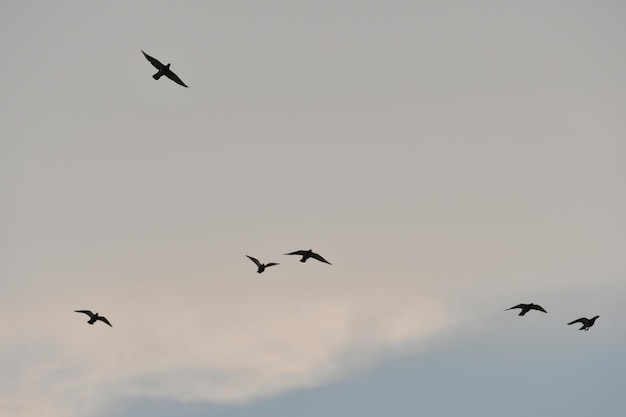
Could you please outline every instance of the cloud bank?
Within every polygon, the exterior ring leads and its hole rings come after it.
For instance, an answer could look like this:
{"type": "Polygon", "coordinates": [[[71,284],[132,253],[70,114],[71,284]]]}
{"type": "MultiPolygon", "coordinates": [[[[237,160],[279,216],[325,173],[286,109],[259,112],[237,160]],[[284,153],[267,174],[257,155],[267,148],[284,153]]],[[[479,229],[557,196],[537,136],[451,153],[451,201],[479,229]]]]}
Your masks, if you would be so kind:
{"type": "Polygon", "coordinates": [[[51,298],[42,293],[36,303],[37,311],[26,312],[17,322],[9,320],[9,308],[3,309],[0,324],[12,330],[12,336],[0,344],[0,356],[6,360],[11,360],[0,399],[0,414],[18,417],[37,415],[44,417],[83,416],[111,402],[128,397],[147,397],[227,403],[245,402],[302,387],[310,387],[344,377],[352,371],[372,363],[382,355],[394,351],[419,348],[420,342],[441,328],[445,321],[443,303],[435,297],[393,294],[389,292],[340,288],[336,295],[310,287],[311,293],[273,294],[258,287],[260,294],[244,293],[232,286],[215,297],[207,296],[210,285],[200,285],[196,292],[184,293],[174,279],[169,286],[161,289],[168,296],[143,294],[139,289],[123,295],[98,295],[103,299],[108,296],[116,298],[116,306],[100,312],[112,321],[113,327],[85,324],[85,317],[66,309],[77,295],[70,289],[51,298]]]}

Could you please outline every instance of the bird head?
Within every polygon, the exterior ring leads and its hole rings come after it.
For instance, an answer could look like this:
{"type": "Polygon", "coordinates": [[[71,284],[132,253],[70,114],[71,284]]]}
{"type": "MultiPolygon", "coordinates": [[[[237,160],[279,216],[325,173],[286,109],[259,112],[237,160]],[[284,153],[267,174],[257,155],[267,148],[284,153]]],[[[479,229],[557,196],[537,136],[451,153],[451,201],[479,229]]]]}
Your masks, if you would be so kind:
{"type": "Polygon", "coordinates": [[[597,315],[592,319],[595,320],[601,316],[597,315]]]}

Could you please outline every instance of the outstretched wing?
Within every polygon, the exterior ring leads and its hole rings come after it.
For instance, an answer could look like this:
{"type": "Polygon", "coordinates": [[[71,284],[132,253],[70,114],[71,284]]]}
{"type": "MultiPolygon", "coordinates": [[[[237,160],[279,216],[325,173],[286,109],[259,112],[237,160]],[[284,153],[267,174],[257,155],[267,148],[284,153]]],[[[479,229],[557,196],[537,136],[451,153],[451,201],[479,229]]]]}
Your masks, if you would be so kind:
{"type": "Polygon", "coordinates": [[[280,264],[278,263],[269,263],[264,266],[268,267],[278,265],[280,264]]]}
{"type": "Polygon", "coordinates": [[[303,256],[309,253],[308,252],[308,251],[303,250],[299,250],[289,253],[284,254],[287,255],[299,255],[303,256]]]}
{"type": "Polygon", "coordinates": [[[331,265],[331,263],[326,260],[320,255],[316,253],[311,253],[311,257],[317,260],[325,263],[331,265]]]}
{"type": "Polygon", "coordinates": [[[532,305],[532,309],[538,310],[543,312],[546,313],[548,312],[542,307],[538,305],[534,305],[533,307],[532,305]]]}
{"type": "Polygon", "coordinates": [[[188,87],[175,73],[170,70],[171,71],[167,71],[165,74],[167,77],[175,82],[180,85],[188,88],[188,87]]]}
{"type": "Polygon", "coordinates": [[[111,327],[112,327],[111,323],[104,317],[103,316],[99,316],[98,319],[99,320],[103,321],[105,323],[111,327]]]}
{"type": "Polygon", "coordinates": [[[580,318],[578,319],[573,321],[567,324],[570,325],[576,323],[578,323],[585,324],[583,320],[585,318],[580,318]]]}
{"type": "Polygon", "coordinates": [[[257,266],[258,267],[262,266],[261,265],[261,264],[256,258],[246,255],[249,259],[253,261],[257,266]]]}
{"type": "Polygon", "coordinates": [[[161,62],[145,53],[142,49],[143,56],[144,55],[149,62],[156,68],[160,70],[166,66],[161,63],[161,62]]]}
{"type": "Polygon", "coordinates": [[[524,304],[519,304],[517,305],[512,307],[505,310],[506,311],[513,309],[519,308],[523,308],[522,309],[526,307],[526,305],[524,304]]]}
{"type": "Polygon", "coordinates": [[[89,310],[75,310],[75,312],[83,313],[88,315],[89,317],[93,317],[93,313],[89,310]]]}

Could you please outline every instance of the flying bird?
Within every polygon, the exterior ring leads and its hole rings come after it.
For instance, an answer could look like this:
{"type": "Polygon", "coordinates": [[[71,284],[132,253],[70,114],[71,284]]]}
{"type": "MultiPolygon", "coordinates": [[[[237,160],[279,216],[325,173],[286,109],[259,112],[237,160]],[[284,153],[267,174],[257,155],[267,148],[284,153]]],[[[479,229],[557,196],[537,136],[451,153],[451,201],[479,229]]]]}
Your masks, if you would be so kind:
{"type": "Polygon", "coordinates": [[[258,268],[257,272],[260,273],[261,273],[268,267],[276,265],[280,265],[277,263],[271,263],[263,264],[259,262],[256,258],[246,255],[248,258],[256,264],[258,268]]]}
{"type": "Polygon", "coordinates": [[[299,255],[303,257],[300,260],[300,262],[305,262],[310,258],[312,258],[324,263],[331,265],[331,263],[326,260],[320,255],[316,253],[315,253],[310,249],[308,250],[301,250],[285,254],[286,255],[299,255]]]}
{"type": "Polygon", "coordinates": [[[522,303],[510,308],[505,310],[506,311],[517,308],[521,309],[519,316],[523,316],[528,312],[531,310],[536,310],[541,311],[545,313],[547,313],[547,311],[539,305],[531,303],[529,304],[524,304],[522,303]]]}
{"type": "Polygon", "coordinates": [[[89,324],[92,325],[98,320],[102,321],[111,327],[113,327],[112,326],[108,320],[103,316],[99,316],[99,314],[97,313],[93,313],[89,310],[75,310],[75,312],[83,313],[88,315],[90,318],[88,321],[89,324]]]}
{"type": "Polygon", "coordinates": [[[180,85],[186,87],[188,87],[174,72],[170,70],[170,63],[164,66],[161,62],[147,54],[142,50],[143,54],[146,58],[154,67],[158,69],[157,73],[153,75],[153,79],[157,80],[164,75],[168,78],[180,85]]]}
{"type": "Polygon", "coordinates": [[[591,319],[584,318],[580,318],[569,323],[567,324],[570,325],[576,323],[582,323],[582,327],[578,330],[583,330],[588,331],[591,326],[592,328],[597,318],[598,320],[599,316],[596,316],[591,319]]]}

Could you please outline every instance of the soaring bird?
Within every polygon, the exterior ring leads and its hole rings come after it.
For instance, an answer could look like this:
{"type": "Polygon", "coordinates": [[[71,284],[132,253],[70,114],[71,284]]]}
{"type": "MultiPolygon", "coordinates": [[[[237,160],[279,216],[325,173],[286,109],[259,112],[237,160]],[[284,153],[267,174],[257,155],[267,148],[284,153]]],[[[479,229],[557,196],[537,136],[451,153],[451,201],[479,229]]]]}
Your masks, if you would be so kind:
{"type": "Polygon", "coordinates": [[[88,321],[89,324],[92,325],[98,320],[102,321],[111,327],[113,327],[112,326],[108,320],[103,316],[99,316],[99,314],[97,313],[93,313],[89,310],[75,310],[75,312],[83,313],[88,315],[90,318],[88,321]]]}
{"type": "Polygon", "coordinates": [[[274,266],[275,265],[280,265],[277,263],[271,263],[263,264],[259,262],[256,258],[246,255],[248,258],[256,264],[258,268],[257,272],[260,273],[261,273],[264,271],[266,267],[274,266]]]}
{"type": "Polygon", "coordinates": [[[547,311],[539,305],[531,303],[529,304],[519,304],[515,306],[505,310],[506,311],[513,309],[520,308],[521,310],[519,314],[519,316],[523,316],[528,312],[531,310],[536,310],[541,311],[545,313],[547,313],[547,311]]]}
{"type": "Polygon", "coordinates": [[[595,316],[591,319],[584,318],[580,318],[569,323],[567,324],[570,325],[578,322],[582,324],[582,327],[578,330],[583,330],[588,331],[591,326],[592,328],[597,318],[598,320],[599,316],[595,316]]]}
{"type": "Polygon", "coordinates": [[[331,265],[331,263],[326,260],[320,255],[316,253],[315,253],[310,249],[308,250],[301,250],[285,254],[286,255],[299,255],[303,257],[300,260],[300,262],[306,262],[308,258],[313,258],[321,262],[331,265]]]}
{"type": "Polygon", "coordinates": [[[157,80],[164,75],[178,84],[185,87],[188,87],[174,72],[170,70],[170,63],[164,65],[156,59],[148,55],[142,50],[143,54],[146,58],[154,67],[158,69],[157,73],[153,75],[153,79],[157,80]]]}

